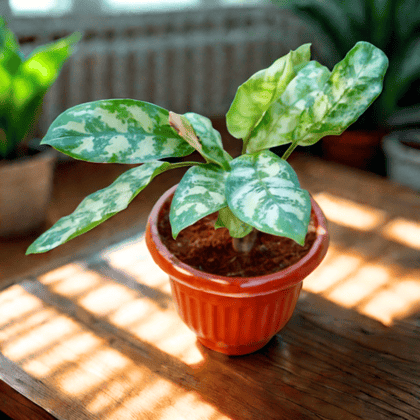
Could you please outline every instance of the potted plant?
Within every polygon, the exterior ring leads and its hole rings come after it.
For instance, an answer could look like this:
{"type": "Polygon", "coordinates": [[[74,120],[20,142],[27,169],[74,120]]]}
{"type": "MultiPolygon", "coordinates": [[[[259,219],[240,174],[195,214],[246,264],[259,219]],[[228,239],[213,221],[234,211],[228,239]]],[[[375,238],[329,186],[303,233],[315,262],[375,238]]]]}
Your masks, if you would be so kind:
{"type": "Polygon", "coordinates": [[[412,129],[408,130],[395,131],[384,137],[382,141],[387,161],[387,172],[391,180],[410,187],[420,192],[420,130],[412,129]]]}
{"type": "Polygon", "coordinates": [[[63,64],[71,54],[74,46],[80,37],[79,33],[38,48],[25,58],[20,49],[18,41],[1,16],[0,18],[0,236],[4,237],[28,233],[40,227],[44,220],[51,189],[55,155],[54,151],[46,147],[40,151],[30,146],[30,135],[39,114],[44,96],[57,77],[63,64]]]}
{"type": "MultiPolygon", "coordinates": [[[[383,0],[379,2],[375,0],[356,1],[352,0],[332,0],[327,2],[318,0],[272,0],[275,4],[290,10],[317,29],[324,38],[326,44],[331,46],[330,56],[337,60],[341,60],[352,45],[359,41],[367,41],[381,49],[389,59],[389,69],[384,80],[383,92],[378,99],[360,119],[338,139],[327,137],[322,141],[323,152],[326,157],[346,164],[366,169],[372,166],[372,160],[384,160],[380,155],[380,143],[383,136],[391,131],[420,123],[420,105],[418,92],[420,87],[420,9],[418,1],[383,0]]],[[[379,162],[376,162],[378,172],[383,172],[379,162]]]]}
{"type": "Polygon", "coordinates": [[[227,354],[245,354],[261,348],[286,324],[294,309],[304,279],[322,260],[328,248],[328,234],[324,216],[308,192],[300,188],[297,175],[286,160],[297,146],[313,144],[327,134],[338,134],[358,118],[379,94],[388,62],[383,52],[365,41],[357,44],[332,71],[310,59],[310,44],[305,44],[274,62],[269,68],[259,71],[239,87],[226,117],[228,130],[235,137],[243,140],[243,153],[234,160],[222,147],[221,137],[206,117],[193,113],[179,115],[149,103],[127,99],[105,100],[78,105],[64,112],[51,125],[43,142],[72,157],[93,162],[144,163],[123,173],[113,184],[85,198],[72,214],[61,219],[30,246],[27,253],[45,252],[91,229],[121,210],[159,174],[173,168],[191,166],[178,184],[162,196],[151,212],[146,231],[146,242],[154,259],[170,276],[175,304],[181,317],[196,333],[205,346],[227,354]],[[169,163],[158,159],[188,155],[197,150],[206,161],[169,163]],[[279,157],[268,149],[290,143],[284,155],[279,157]]]}

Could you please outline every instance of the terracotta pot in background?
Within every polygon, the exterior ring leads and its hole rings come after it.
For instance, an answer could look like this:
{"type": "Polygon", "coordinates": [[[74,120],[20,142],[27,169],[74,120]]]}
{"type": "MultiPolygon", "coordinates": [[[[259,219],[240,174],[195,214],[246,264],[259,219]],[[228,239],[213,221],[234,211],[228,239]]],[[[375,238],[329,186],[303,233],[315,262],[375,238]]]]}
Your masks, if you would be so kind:
{"type": "Polygon", "coordinates": [[[230,355],[241,355],[253,352],[267,344],[274,335],[284,327],[292,315],[300,293],[303,279],[319,265],[327,251],[329,240],[325,218],[316,202],[312,200],[313,211],[317,236],[308,254],[295,264],[276,273],[257,277],[228,277],[209,274],[198,270],[178,260],[163,244],[158,233],[158,221],[163,203],[172,196],[177,186],[175,186],[163,195],[155,205],[149,217],[146,232],[146,243],[155,262],[169,275],[175,306],[181,318],[196,334],[199,341],[208,348],[230,355]]]}
{"type": "Polygon", "coordinates": [[[338,136],[327,136],[322,139],[322,154],[325,159],[349,166],[382,174],[384,170],[383,159],[381,155],[381,142],[384,132],[377,130],[368,131],[356,130],[348,130],[338,136]]]}
{"type": "Polygon", "coordinates": [[[0,237],[8,237],[28,234],[40,228],[45,221],[46,217],[46,213],[52,190],[54,168],[56,157],[55,151],[51,149],[47,149],[34,155],[12,161],[0,161],[0,237]]]}

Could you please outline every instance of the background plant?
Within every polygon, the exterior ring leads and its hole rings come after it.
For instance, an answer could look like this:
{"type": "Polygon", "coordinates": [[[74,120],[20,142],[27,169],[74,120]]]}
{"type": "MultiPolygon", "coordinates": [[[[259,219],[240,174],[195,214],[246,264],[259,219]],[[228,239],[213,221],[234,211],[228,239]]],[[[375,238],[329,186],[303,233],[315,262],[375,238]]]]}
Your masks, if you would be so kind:
{"type": "Polygon", "coordinates": [[[322,32],[333,49],[332,54],[337,61],[344,58],[348,50],[358,41],[367,41],[379,48],[389,57],[389,69],[385,78],[383,92],[373,106],[364,115],[359,121],[358,125],[367,128],[387,127],[400,125],[420,125],[420,0],[271,0],[274,4],[288,9],[322,32]]]}
{"type": "Polygon", "coordinates": [[[29,56],[25,58],[20,48],[17,38],[5,23],[4,19],[0,16],[0,158],[9,159],[16,158],[20,152],[19,147],[26,138],[36,121],[45,95],[58,76],[63,64],[70,56],[76,43],[80,38],[80,34],[75,33],[68,37],[47,45],[39,47],[32,52],[29,56]]]}
{"type": "Polygon", "coordinates": [[[196,113],[176,114],[149,103],[128,99],[103,100],[75,106],[62,114],[52,123],[43,142],[74,158],[92,162],[143,163],[121,175],[113,184],[85,198],[72,214],[61,219],[30,246],[27,253],[45,252],[91,229],[123,209],[159,174],[169,169],[190,166],[177,187],[170,209],[170,221],[174,238],[183,229],[211,213],[219,212],[215,228],[226,227],[233,238],[241,238],[250,234],[254,229],[276,235],[288,237],[303,245],[310,220],[311,202],[309,193],[301,188],[296,174],[286,159],[298,145],[312,145],[326,135],[341,133],[361,115],[380,93],[388,61],[384,53],[369,43],[359,42],[331,71],[315,61],[310,61],[310,45],[306,44],[275,61],[269,68],[259,71],[239,87],[226,117],[229,133],[243,141],[243,154],[234,159],[223,149],[220,133],[213,128],[209,119],[196,113]],[[173,164],[158,159],[187,156],[196,149],[206,162],[182,162],[173,164]],[[283,144],[291,144],[282,158],[268,150],[283,144]]]}

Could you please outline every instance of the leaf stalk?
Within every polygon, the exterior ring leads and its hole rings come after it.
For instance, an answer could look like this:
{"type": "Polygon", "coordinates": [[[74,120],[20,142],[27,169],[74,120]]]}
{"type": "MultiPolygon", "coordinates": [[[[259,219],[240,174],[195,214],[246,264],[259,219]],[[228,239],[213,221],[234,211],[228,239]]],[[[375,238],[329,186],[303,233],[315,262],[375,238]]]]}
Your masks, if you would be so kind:
{"type": "Polygon", "coordinates": [[[290,156],[291,154],[298,145],[298,142],[293,142],[295,143],[291,143],[291,144],[284,154],[283,154],[282,158],[283,160],[287,160],[290,156]]]}

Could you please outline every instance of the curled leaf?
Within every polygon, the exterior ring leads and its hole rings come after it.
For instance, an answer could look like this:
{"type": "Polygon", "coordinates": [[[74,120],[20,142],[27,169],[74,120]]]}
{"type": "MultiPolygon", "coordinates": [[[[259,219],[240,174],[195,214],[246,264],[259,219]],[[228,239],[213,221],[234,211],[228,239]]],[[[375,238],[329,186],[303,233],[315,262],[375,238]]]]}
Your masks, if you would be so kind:
{"type": "Polygon", "coordinates": [[[179,134],[183,138],[203,156],[208,163],[212,162],[220,166],[226,170],[230,170],[229,161],[233,159],[231,157],[223,148],[223,146],[220,133],[216,130],[213,127],[210,119],[192,112],[181,115],[171,112],[169,114],[169,120],[171,125],[179,134]]]}
{"type": "Polygon", "coordinates": [[[272,103],[283,93],[289,83],[296,75],[299,69],[309,61],[310,57],[310,44],[304,44],[297,49],[278,59],[269,67],[256,73],[240,86],[237,91],[226,117],[226,121],[228,130],[232,136],[246,140],[272,103]]]}

